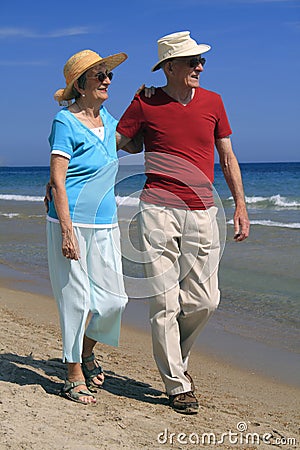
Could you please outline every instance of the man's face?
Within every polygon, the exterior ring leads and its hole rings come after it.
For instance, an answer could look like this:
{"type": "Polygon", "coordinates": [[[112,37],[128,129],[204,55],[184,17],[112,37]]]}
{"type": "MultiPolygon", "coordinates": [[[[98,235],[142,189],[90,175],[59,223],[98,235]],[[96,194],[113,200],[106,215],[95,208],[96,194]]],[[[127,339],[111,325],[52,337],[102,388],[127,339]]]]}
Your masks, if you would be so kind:
{"type": "Polygon", "coordinates": [[[191,88],[195,88],[199,86],[200,77],[200,73],[204,70],[203,66],[205,62],[205,59],[198,55],[199,56],[182,57],[174,59],[170,61],[173,77],[178,86],[185,86],[191,88]]]}

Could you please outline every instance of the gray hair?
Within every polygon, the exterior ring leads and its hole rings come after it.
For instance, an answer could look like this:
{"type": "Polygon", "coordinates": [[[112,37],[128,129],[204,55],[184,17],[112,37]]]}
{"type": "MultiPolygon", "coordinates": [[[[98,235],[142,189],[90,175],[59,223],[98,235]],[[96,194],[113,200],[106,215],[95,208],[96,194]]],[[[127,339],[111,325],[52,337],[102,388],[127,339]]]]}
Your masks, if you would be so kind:
{"type": "MultiPolygon", "coordinates": [[[[78,85],[80,89],[85,89],[86,81],[86,75],[87,71],[86,71],[77,79],[78,85]]],[[[75,100],[80,97],[81,97],[81,95],[75,87],[73,85],[73,92],[75,100]]]]}

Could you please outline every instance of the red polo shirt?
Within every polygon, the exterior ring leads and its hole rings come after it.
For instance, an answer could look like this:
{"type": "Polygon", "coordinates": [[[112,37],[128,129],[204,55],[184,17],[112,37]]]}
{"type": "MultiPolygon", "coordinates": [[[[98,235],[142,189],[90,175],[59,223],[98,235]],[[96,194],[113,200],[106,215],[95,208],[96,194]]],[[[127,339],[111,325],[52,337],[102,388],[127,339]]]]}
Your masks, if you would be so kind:
{"type": "Polygon", "coordinates": [[[141,130],[143,131],[145,148],[145,171],[147,178],[141,197],[143,201],[160,205],[178,208],[191,209],[206,209],[214,204],[213,198],[212,185],[214,177],[214,151],[215,139],[226,137],[232,133],[221,97],[217,94],[199,87],[195,91],[193,99],[185,106],[167,95],[161,88],[157,88],[155,94],[150,99],[145,97],[143,93],[135,97],[121,118],[117,127],[117,131],[127,137],[131,138],[141,130]]]}

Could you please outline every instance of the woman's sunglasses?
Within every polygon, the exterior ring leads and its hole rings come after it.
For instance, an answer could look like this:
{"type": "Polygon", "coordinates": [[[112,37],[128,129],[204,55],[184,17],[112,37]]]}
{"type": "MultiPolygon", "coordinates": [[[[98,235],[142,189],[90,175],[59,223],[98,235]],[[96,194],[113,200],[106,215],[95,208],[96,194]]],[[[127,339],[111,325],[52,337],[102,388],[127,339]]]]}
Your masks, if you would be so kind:
{"type": "Polygon", "coordinates": [[[98,72],[95,76],[91,77],[87,77],[89,78],[98,79],[98,81],[102,83],[106,78],[109,78],[109,80],[112,80],[113,76],[113,73],[111,72],[98,72]]]}

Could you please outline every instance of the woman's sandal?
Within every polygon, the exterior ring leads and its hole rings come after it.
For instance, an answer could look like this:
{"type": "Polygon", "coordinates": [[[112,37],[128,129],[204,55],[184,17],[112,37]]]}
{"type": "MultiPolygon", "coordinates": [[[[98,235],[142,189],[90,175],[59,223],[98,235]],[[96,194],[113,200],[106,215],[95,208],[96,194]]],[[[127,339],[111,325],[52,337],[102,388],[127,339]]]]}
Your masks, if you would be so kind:
{"type": "Polygon", "coordinates": [[[92,392],[97,392],[97,389],[101,389],[104,382],[104,380],[102,381],[98,379],[101,384],[100,383],[96,383],[94,382],[94,378],[101,374],[103,374],[103,371],[101,367],[96,360],[95,356],[93,352],[90,356],[86,357],[82,357],[82,369],[88,389],[92,392]],[[94,369],[88,369],[87,364],[88,362],[95,362],[93,363],[98,365],[93,368],[94,369]]]}
{"type": "Polygon", "coordinates": [[[85,396],[89,396],[95,398],[90,391],[86,389],[82,389],[79,391],[75,391],[76,386],[85,385],[85,382],[81,380],[79,381],[71,382],[68,380],[66,380],[65,383],[60,392],[60,395],[72,401],[86,405],[89,404],[93,404],[94,402],[91,403],[80,400],[80,397],[85,396]]]}

